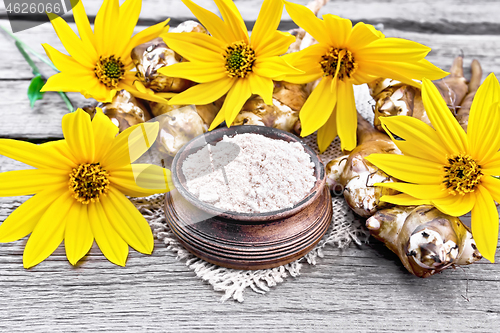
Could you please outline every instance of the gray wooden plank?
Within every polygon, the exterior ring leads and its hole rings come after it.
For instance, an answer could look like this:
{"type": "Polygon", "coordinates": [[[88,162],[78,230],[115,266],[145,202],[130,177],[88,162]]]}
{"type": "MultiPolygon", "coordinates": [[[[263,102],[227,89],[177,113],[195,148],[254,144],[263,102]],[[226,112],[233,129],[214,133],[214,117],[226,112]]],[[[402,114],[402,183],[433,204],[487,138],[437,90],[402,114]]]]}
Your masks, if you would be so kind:
{"type": "MultiPolygon", "coordinates": [[[[499,33],[500,27],[498,20],[498,14],[500,10],[500,2],[493,0],[442,0],[438,1],[430,0],[420,0],[416,1],[404,0],[332,0],[320,11],[320,15],[330,13],[356,21],[363,21],[369,23],[384,23],[389,26],[418,31],[427,29],[450,33],[466,33],[499,33]]],[[[179,0],[148,0],[143,2],[140,20],[149,22],[163,20],[168,17],[175,19],[182,19],[194,17],[186,6],[179,0]]],[[[235,2],[244,20],[251,22],[256,20],[263,0],[236,0],[235,2]]],[[[84,5],[89,16],[95,16],[102,4],[102,0],[84,0],[84,5]]],[[[212,0],[197,0],[196,3],[207,9],[217,13],[217,8],[212,0]]],[[[5,9],[4,4],[0,2],[0,17],[5,17],[5,9]]],[[[307,4],[311,0],[293,0],[294,3],[307,4]]],[[[289,22],[290,18],[285,11],[283,21],[289,22]]]]}

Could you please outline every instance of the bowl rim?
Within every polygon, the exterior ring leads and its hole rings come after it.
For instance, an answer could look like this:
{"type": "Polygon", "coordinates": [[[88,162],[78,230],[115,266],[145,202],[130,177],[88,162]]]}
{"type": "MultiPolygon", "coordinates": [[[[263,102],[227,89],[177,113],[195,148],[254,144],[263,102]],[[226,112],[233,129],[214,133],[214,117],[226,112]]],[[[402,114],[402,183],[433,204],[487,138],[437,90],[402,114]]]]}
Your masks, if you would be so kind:
{"type": "Polygon", "coordinates": [[[304,208],[318,197],[322,192],[326,182],[325,171],[324,165],[316,152],[297,136],[291,133],[276,128],[253,125],[240,125],[236,126],[226,127],[216,129],[198,136],[192,139],[179,150],[172,161],[171,170],[172,181],[175,188],[183,197],[194,206],[212,215],[228,219],[244,222],[257,222],[268,221],[286,218],[295,214],[304,208]],[[246,213],[234,211],[223,210],[200,200],[187,189],[184,176],[182,172],[182,164],[188,156],[203,148],[207,144],[214,144],[222,140],[225,135],[232,137],[238,134],[247,134],[245,133],[260,134],[272,139],[280,139],[289,142],[299,142],[310,157],[314,165],[314,174],[316,178],[316,182],[308,194],[300,201],[290,208],[285,208],[278,210],[260,213],[246,213]],[[183,177],[178,177],[180,173],[183,177]]]}

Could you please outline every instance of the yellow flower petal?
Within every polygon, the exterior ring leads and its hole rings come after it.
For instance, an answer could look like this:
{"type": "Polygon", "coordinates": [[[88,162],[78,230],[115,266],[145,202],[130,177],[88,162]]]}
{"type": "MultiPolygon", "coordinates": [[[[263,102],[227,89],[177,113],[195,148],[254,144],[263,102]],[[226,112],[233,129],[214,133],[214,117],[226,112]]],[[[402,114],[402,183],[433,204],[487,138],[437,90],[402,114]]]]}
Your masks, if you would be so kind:
{"type": "Polygon", "coordinates": [[[23,264],[25,268],[33,267],[50,256],[61,243],[64,237],[65,225],[66,217],[71,208],[76,201],[70,196],[69,191],[67,191],[54,201],[42,216],[34,228],[34,229],[26,244],[23,256],[23,264]]]}
{"type": "Polygon", "coordinates": [[[498,134],[499,109],[496,103],[500,101],[500,84],[492,72],[477,90],[471,107],[467,129],[467,136],[469,140],[469,147],[471,152],[474,152],[475,158],[482,164],[487,162],[499,149],[498,134]]]}
{"type": "MultiPolygon", "coordinates": [[[[215,63],[219,62],[221,68],[224,68],[224,62],[223,53],[226,48],[226,44],[219,40],[203,33],[171,33],[163,34],[162,36],[166,44],[188,60],[193,61],[215,63]]],[[[167,66],[160,69],[159,72],[167,76],[174,76],[169,73],[169,71],[172,66],[167,66]]]]}
{"type": "Polygon", "coordinates": [[[272,105],[273,103],[272,97],[274,85],[273,80],[268,78],[262,77],[251,73],[247,79],[249,81],[250,87],[252,94],[256,94],[263,98],[264,102],[269,105],[272,105]]]}
{"type": "Polygon", "coordinates": [[[159,72],[170,77],[177,77],[187,79],[199,83],[203,83],[220,80],[228,77],[227,73],[224,67],[219,63],[213,63],[205,62],[207,63],[193,62],[184,62],[175,64],[162,68],[159,72]]]}
{"type": "Polygon", "coordinates": [[[119,0],[104,0],[104,1],[96,16],[94,24],[94,32],[97,52],[101,55],[108,56],[114,54],[113,50],[116,39],[109,38],[109,36],[116,36],[116,23],[109,18],[113,18],[117,19],[119,16],[119,0]]]}
{"type": "Polygon", "coordinates": [[[89,40],[82,41],[62,18],[54,14],[48,14],[53,27],[68,53],[82,66],[93,69],[98,58],[96,51],[89,40]]]}
{"type": "Polygon", "coordinates": [[[323,45],[317,44],[311,46],[300,52],[289,53],[281,58],[294,67],[303,71],[303,73],[287,75],[282,79],[288,82],[299,84],[303,84],[315,81],[323,76],[323,71],[319,63],[321,56],[325,54],[327,51],[323,45]]]}
{"type": "Polygon", "coordinates": [[[123,51],[122,55],[127,57],[129,60],[132,49],[138,45],[148,42],[157,37],[169,27],[167,25],[170,19],[164,21],[147,28],[138,33],[132,37],[129,43],[127,48],[123,51]]]}
{"type": "Polygon", "coordinates": [[[500,179],[489,176],[483,176],[483,178],[481,178],[481,186],[483,186],[490,194],[497,203],[500,203],[500,179]]]}
{"type": "Polygon", "coordinates": [[[130,39],[133,34],[134,29],[138,21],[141,10],[142,2],[141,0],[126,0],[119,8],[119,15],[117,19],[115,19],[115,31],[119,31],[122,38],[117,38],[114,42],[113,49],[113,53],[120,56],[130,58],[130,53],[128,54],[122,55],[122,53],[128,45],[130,39]]]}
{"type": "Polygon", "coordinates": [[[60,184],[48,187],[43,191],[30,198],[10,214],[0,225],[0,242],[3,243],[15,241],[24,237],[31,233],[42,216],[46,212],[47,207],[51,206],[53,202],[67,191],[67,187],[61,188],[60,184]]]}
{"type": "MultiPolygon", "coordinates": [[[[360,62],[358,70],[372,76],[392,78],[406,84],[421,88],[420,82],[415,80],[420,80],[424,77],[430,79],[435,80],[445,77],[448,73],[443,71],[424,59],[423,59],[419,61],[404,62],[406,61],[395,62],[387,61],[375,61],[367,60],[360,62]]],[[[354,75],[358,73],[357,71],[354,75]]]]}
{"type": "Polygon", "coordinates": [[[248,36],[248,31],[242,18],[235,4],[230,0],[214,0],[221,14],[224,21],[228,26],[230,32],[234,33],[235,41],[244,41],[248,44],[249,39],[248,36]]]}
{"type": "Polygon", "coordinates": [[[31,169],[29,170],[23,170],[11,171],[0,173],[0,197],[13,196],[28,195],[41,192],[45,187],[56,184],[63,184],[63,188],[69,180],[68,173],[58,169],[31,169]]]}
{"type": "Polygon", "coordinates": [[[149,149],[156,139],[159,129],[159,125],[157,121],[152,123],[143,123],[130,127],[118,135],[114,140],[109,152],[101,161],[101,165],[108,171],[112,173],[113,170],[127,165],[134,162],[136,160],[149,149]]]}
{"type": "Polygon", "coordinates": [[[128,254],[128,245],[116,231],[108,219],[100,201],[89,205],[88,210],[89,220],[92,232],[94,236],[96,244],[97,244],[101,251],[108,260],[113,263],[120,266],[125,266],[128,254]]]}
{"type": "Polygon", "coordinates": [[[225,117],[224,113],[219,110],[215,118],[212,122],[209,128],[209,132],[210,131],[214,129],[218,126],[223,122],[224,122],[225,118],[223,117],[225,117]]]}
{"type": "Polygon", "coordinates": [[[499,218],[497,209],[490,194],[483,187],[479,187],[474,208],[472,209],[471,224],[472,233],[478,249],[482,256],[493,263],[495,260],[495,254],[498,241],[499,223],[499,218]]]}
{"type": "Polygon", "coordinates": [[[43,48],[50,59],[59,70],[63,72],[70,72],[74,74],[80,74],[84,75],[89,72],[86,68],[82,67],[80,63],[75,60],[74,58],[64,54],[47,44],[42,44],[43,48]]]}
{"type": "Polygon", "coordinates": [[[448,191],[441,185],[424,185],[407,183],[397,182],[389,182],[385,183],[379,183],[373,184],[376,186],[390,188],[399,191],[417,199],[424,200],[431,200],[440,199],[449,196],[448,191]]]}
{"type": "Polygon", "coordinates": [[[338,134],[341,141],[341,149],[349,151],[355,149],[356,144],[357,113],[354,98],[353,86],[350,82],[338,81],[337,86],[337,128],[338,134]]]}
{"type": "Polygon", "coordinates": [[[316,17],[314,13],[311,10],[304,6],[285,1],[285,6],[287,12],[295,23],[302,28],[312,36],[320,43],[327,43],[331,40],[325,35],[326,27],[324,21],[316,17]]]}
{"type": "Polygon", "coordinates": [[[233,122],[240,111],[247,100],[252,94],[250,87],[249,80],[239,79],[229,91],[227,95],[223,105],[220,111],[225,117],[226,122],[229,127],[233,122]]]}
{"type": "Polygon", "coordinates": [[[106,89],[104,85],[100,84],[96,77],[89,74],[79,75],[79,80],[75,80],[75,73],[64,72],[60,72],[48,78],[47,82],[44,85],[41,90],[42,92],[51,91],[79,92],[85,95],[90,91],[94,90],[93,87],[97,86],[104,87],[104,93],[96,91],[93,96],[98,100],[102,101],[111,100],[114,95],[114,93],[110,95],[110,92],[106,89]]]}
{"type": "Polygon", "coordinates": [[[446,197],[440,199],[436,199],[432,200],[432,204],[441,211],[449,215],[456,216],[460,216],[466,214],[471,211],[474,206],[476,202],[477,192],[473,192],[463,195],[458,194],[456,195],[450,195],[446,197]]]}
{"type": "Polygon", "coordinates": [[[175,95],[174,93],[155,93],[153,90],[144,88],[144,91],[140,91],[136,88],[144,85],[138,81],[126,82],[129,80],[122,80],[119,85],[119,89],[124,89],[134,96],[134,97],[154,102],[162,104],[168,104],[168,102],[165,98],[175,95]]]}
{"type": "Polygon", "coordinates": [[[112,187],[107,196],[102,199],[102,206],[109,221],[121,238],[133,248],[139,252],[147,254],[151,254],[153,250],[154,244],[153,235],[150,226],[142,215],[132,203],[121,193],[112,187]]]}
{"type": "Polygon", "coordinates": [[[62,129],[65,138],[73,155],[77,158],[79,163],[90,163],[94,160],[95,152],[95,146],[93,132],[90,115],[81,109],[76,110],[78,111],[63,116],[62,123],[62,129]]]}
{"type": "Polygon", "coordinates": [[[465,153],[467,150],[467,137],[464,131],[450,111],[436,87],[430,80],[424,78],[423,82],[422,95],[422,99],[429,118],[438,135],[443,143],[444,148],[447,149],[449,154],[456,154],[461,152],[465,153]]]}
{"type": "Polygon", "coordinates": [[[337,135],[337,124],[336,120],[337,116],[337,107],[335,107],[332,113],[327,121],[318,131],[317,135],[317,139],[318,147],[321,154],[326,150],[337,135]]]}
{"type": "Polygon", "coordinates": [[[407,182],[431,185],[442,184],[444,170],[442,164],[437,163],[409,156],[390,154],[372,154],[365,158],[366,160],[378,167],[388,174],[400,180],[407,182]]]}
{"type": "Polygon", "coordinates": [[[171,188],[170,179],[170,171],[155,165],[147,164],[133,164],[117,169],[113,170],[109,177],[110,183],[122,193],[129,196],[139,197],[153,195],[151,194],[167,192],[171,188]]]}
{"type": "MultiPolygon", "coordinates": [[[[253,46],[254,43],[252,39],[251,43],[256,53],[256,57],[268,58],[266,57],[277,56],[282,55],[286,53],[291,43],[293,43],[296,38],[289,33],[278,31],[267,31],[268,38],[263,42],[262,42],[257,46],[253,46]]],[[[253,31],[251,38],[255,37],[253,31]]]]}
{"type": "Polygon", "coordinates": [[[402,193],[404,194],[390,195],[385,195],[380,198],[380,201],[390,203],[397,205],[407,206],[418,205],[429,205],[432,203],[428,200],[424,200],[415,198],[407,194],[402,193]]]}
{"type": "Polygon", "coordinates": [[[45,168],[68,169],[68,166],[72,165],[72,162],[63,156],[57,151],[49,147],[40,146],[27,142],[8,139],[0,139],[0,155],[6,156],[37,168],[45,168]]]}
{"type": "Polygon", "coordinates": [[[333,94],[330,90],[331,78],[323,78],[318,85],[313,91],[303,106],[299,114],[302,128],[300,135],[304,137],[311,134],[323,126],[327,121],[332,113],[337,101],[336,90],[333,94]]]}
{"type": "Polygon", "coordinates": [[[336,48],[341,48],[345,47],[348,40],[350,36],[352,28],[352,23],[350,20],[342,18],[338,16],[330,14],[323,15],[325,27],[329,32],[335,32],[328,34],[330,37],[329,45],[330,45],[336,48]]]}
{"type": "Polygon", "coordinates": [[[489,175],[498,176],[500,176],[500,152],[497,152],[491,157],[487,163],[481,165],[483,172],[489,175]]]}
{"type": "Polygon", "coordinates": [[[362,61],[367,60],[369,61],[400,62],[417,61],[424,58],[430,51],[430,48],[419,43],[399,38],[385,38],[381,39],[376,39],[371,43],[355,52],[356,60],[362,61]]]}
{"type": "Polygon", "coordinates": [[[225,42],[229,44],[240,40],[235,37],[233,32],[228,25],[223,20],[213,13],[197,5],[189,0],[182,0],[183,2],[190,10],[196,17],[199,21],[210,33],[213,36],[217,39],[225,42]]]}
{"type": "Polygon", "coordinates": [[[443,147],[441,140],[434,129],[416,118],[405,116],[397,116],[393,117],[386,117],[380,118],[383,125],[389,132],[401,137],[405,141],[393,140],[397,146],[401,149],[404,154],[446,164],[447,162],[446,156],[447,152],[443,147]]]}
{"type": "Polygon", "coordinates": [[[88,211],[88,205],[84,205],[77,202],[73,205],[68,213],[65,224],[64,243],[67,259],[72,265],[76,265],[78,261],[88,253],[92,246],[94,238],[90,225],[88,211]]]}
{"type": "Polygon", "coordinates": [[[72,3],[73,9],[72,9],[74,17],[78,30],[80,36],[85,45],[89,45],[86,43],[95,44],[95,40],[93,32],[82,2],[83,1],[76,1],[76,4],[72,3]]]}
{"type": "Polygon", "coordinates": [[[236,81],[236,79],[226,78],[217,81],[196,85],[177,95],[171,98],[169,102],[170,105],[185,105],[190,104],[203,105],[211,103],[218,99],[228,92],[236,81]]]}
{"type": "MultiPolygon", "coordinates": [[[[283,10],[283,2],[280,0],[264,0],[257,19],[253,28],[250,40],[252,46],[259,56],[264,56],[265,52],[263,51],[268,43],[274,39],[271,33],[278,33],[277,31],[283,10]]],[[[288,47],[296,38],[286,39],[286,42],[289,42],[288,47]]],[[[287,51],[285,48],[284,52],[271,55],[279,55],[283,54],[287,51]]],[[[284,34],[280,34],[280,36],[284,36],[284,34]]]]}
{"type": "Polygon", "coordinates": [[[253,68],[253,72],[257,75],[269,78],[276,80],[282,80],[288,75],[292,75],[301,73],[303,72],[290,66],[286,61],[279,57],[271,57],[267,58],[258,58],[255,62],[253,68]]]}
{"type": "Polygon", "coordinates": [[[113,144],[113,141],[119,130],[117,126],[113,124],[111,120],[106,116],[103,113],[101,108],[96,108],[96,112],[92,120],[92,126],[95,145],[95,161],[101,161],[108,152],[113,144]]]}
{"type": "Polygon", "coordinates": [[[362,22],[358,22],[352,29],[349,39],[349,50],[356,54],[357,50],[362,48],[374,41],[385,37],[381,32],[376,30],[372,25],[366,24],[362,22]]]}

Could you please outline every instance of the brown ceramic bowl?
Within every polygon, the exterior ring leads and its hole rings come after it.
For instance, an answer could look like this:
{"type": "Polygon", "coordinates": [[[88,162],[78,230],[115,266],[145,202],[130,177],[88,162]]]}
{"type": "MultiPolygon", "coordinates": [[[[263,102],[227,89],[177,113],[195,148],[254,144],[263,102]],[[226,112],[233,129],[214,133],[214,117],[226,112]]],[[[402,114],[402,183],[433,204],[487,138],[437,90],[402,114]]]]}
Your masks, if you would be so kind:
{"type": "Polygon", "coordinates": [[[316,153],[299,138],[292,134],[284,131],[269,127],[249,125],[243,125],[241,126],[233,126],[229,128],[220,128],[204,134],[195,138],[186,144],[176,155],[172,163],[171,171],[173,184],[178,192],[190,203],[197,208],[209,214],[232,220],[243,221],[246,223],[256,223],[273,220],[284,219],[301,211],[313,202],[322,194],[325,184],[325,171],[324,167],[316,153]],[[274,139],[278,139],[290,142],[299,142],[304,148],[305,152],[309,154],[314,165],[314,174],[316,178],[316,183],[309,193],[299,202],[292,207],[280,210],[262,213],[243,213],[223,210],[202,201],[188,191],[186,184],[186,180],[182,171],[182,164],[188,156],[203,148],[208,143],[213,145],[222,140],[225,135],[231,137],[237,134],[243,134],[245,133],[252,133],[259,134],[274,139]]]}

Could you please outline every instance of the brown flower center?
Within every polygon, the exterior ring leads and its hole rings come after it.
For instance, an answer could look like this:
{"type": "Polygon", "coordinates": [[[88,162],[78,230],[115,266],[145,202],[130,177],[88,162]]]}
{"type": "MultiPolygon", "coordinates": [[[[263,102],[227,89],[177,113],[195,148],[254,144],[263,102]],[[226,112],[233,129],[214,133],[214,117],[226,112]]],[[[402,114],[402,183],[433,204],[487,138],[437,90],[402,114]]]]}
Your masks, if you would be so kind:
{"type": "Polygon", "coordinates": [[[464,195],[475,190],[483,175],[481,168],[474,159],[467,155],[460,154],[448,159],[448,165],[444,167],[445,174],[443,182],[448,189],[449,193],[454,195],[459,194],[464,195]]]}
{"type": "Polygon", "coordinates": [[[108,190],[110,182],[108,178],[109,174],[101,167],[100,163],[84,163],[73,169],[70,175],[69,188],[73,193],[73,197],[82,204],[88,204],[92,202],[98,202],[101,195],[105,195],[108,190]]]}
{"type": "Polygon", "coordinates": [[[113,89],[117,87],[120,80],[122,80],[125,73],[125,66],[120,59],[120,57],[116,58],[113,54],[112,56],[106,57],[101,56],[94,69],[94,72],[99,81],[108,87],[108,88],[113,89]]]}
{"type": "Polygon", "coordinates": [[[226,71],[229,77],[237,77],[244,78],[248,73],[252,72],[252,68],[255,61],[255,51],[248,45],[242,41],[240,42],[236,42],[227,47],[223,56],[226,62],[225,65],[226,71]]]}
{"type": "Polygon", "coordinates": [[[358,65],[355,61],[353,54],[349,50],[336,48],[332,48],[324,55],[323,55],[320,64],[325,76],[332,76],[333,79],[336,75],[338,79],[343,80],[346,78],[351,78],[356,71],[358,65]]]}

